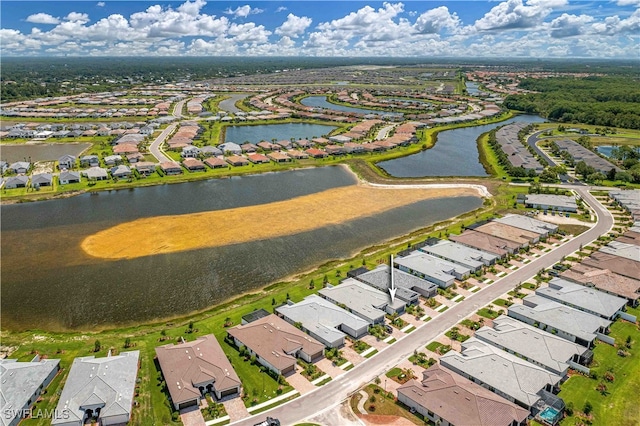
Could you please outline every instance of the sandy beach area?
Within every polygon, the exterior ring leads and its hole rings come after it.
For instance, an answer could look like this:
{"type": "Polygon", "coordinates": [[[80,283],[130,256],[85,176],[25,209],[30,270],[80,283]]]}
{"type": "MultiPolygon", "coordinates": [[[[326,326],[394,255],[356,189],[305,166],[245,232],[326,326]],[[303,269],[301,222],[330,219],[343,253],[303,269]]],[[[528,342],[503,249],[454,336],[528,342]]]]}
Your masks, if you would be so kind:
{"type": "Polygon", "coordinates": [[[86,237],[80,245],[89,256],[106,259],[127,259],[206,248],[266,239],[309,231],[373,215],[431,198],[465,196],[487,196],[481,186],[443,185],[377,185],[360,183],[356,185],[332,189],[279,202],[222,210],[170,216],[160,216],[140,219],[120,224],[86,237]]]}

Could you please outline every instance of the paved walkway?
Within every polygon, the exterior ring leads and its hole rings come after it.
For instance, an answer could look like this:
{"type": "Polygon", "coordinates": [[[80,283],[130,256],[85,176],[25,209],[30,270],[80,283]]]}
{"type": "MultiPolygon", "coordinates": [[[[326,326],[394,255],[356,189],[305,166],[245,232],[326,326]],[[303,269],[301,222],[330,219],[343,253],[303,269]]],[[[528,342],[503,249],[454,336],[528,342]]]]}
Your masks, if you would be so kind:
{"type": "Polygon", "coordinates": [[[316,361],[316,366],[322,370],[333,379],[340,375],[345,373],[345,371],[339,367],[333,365],[332,361],[324,358],[317,362],[316,361]]]}
{"type": "Polygon", "coordinates": [[[368,398],[368,394],[364,391],[360,389],[359,393],[361,397],[357,405],[359,412],[363,414],[367,414],[367,412],[365,408],[364,409],[364,404],[366,403],[368,398]]]}

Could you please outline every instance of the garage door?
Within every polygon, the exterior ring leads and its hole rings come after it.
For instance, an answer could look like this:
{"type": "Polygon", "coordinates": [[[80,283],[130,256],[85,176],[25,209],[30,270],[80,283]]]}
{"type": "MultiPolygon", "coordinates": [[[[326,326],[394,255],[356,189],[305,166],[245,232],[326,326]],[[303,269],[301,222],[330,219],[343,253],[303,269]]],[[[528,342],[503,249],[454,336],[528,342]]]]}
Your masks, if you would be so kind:
{"type": "Polygon", "coordinates": [[[179,408],[180,410],[185,408],[198,405],[198,401],[199,400],[195,399],[193,400],[179,404],[179,408]]]}

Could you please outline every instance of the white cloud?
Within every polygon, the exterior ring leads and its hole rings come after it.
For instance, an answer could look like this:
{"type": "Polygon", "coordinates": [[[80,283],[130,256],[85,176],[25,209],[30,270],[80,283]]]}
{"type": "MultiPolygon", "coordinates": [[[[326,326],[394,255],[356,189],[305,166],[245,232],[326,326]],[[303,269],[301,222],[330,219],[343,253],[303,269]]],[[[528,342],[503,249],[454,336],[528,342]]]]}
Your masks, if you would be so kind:
{"type": "Polygon", "coordinates": [[[619,6],[640,6],[640,0],[617,0],[616,4],[619,6]]]}
{"type": "Polygon", "coordinates": [[[280,13],[288,10],[288,8],[284,6],[281,6],[277,8],[275,12],[278,13],[280,13]]]}
{"type": "Polygon", "coordinates": [[[442,6],[428,11],[420,15],[417,19],[414,27],[419,33],[430,34],[435,34],[439,33],[444,29],[454,30],[460,26],[461,22],[456,13],[450,13],[446,6],[442,6]]]}
{"type": "Polygon", "coordinates": [[[85,13],[71,12],[64,18],[66,21],[73,22],[77,22],[83,24],[89,22],[89,18],[88,14],[85,13]]]}
{"type": "Polygon", "coordinates": [[[44,13],[38,13],[30,15],[26,18],[26,22],[38,24],[57,24],[60,22],[59,18],[54,17],[51,15],[44,13]]]}
{"type": "Polygon", "coordinates": [[[103,7],[107,4],[105,3],[106,2],[100,1],[95,5],[98,7],[103,7]]]}
{"type": "Polygon", "coordinates": [[[307,28],[311,25],[312,19],[308,17],[299,17],[294,15],[290,13],[287,17],[287,20],[279,27],[275,30],[275,34],[292,38],[296,38],[303,34],[307,28]]]}
{"type": "Polygon", "coordinates": [[[617,15],[605,18],[603,22],[597,23],[592,26],[595,33],[608,35],[631,34],[639,35],[640,31],[640,8],[626,19],[622,19],[617,15]]]}
{"type": "Polygon", "coordinates": [[[522,29],[534,27],[539,24],[555,9],[566,5],[568,0],[528,0],[524,4],[522,0],[507,0],[494,7],[480,19],[475,22],[474,27],[480,31],[514,29],[522,29]]]}
{"type": "Polygon", "coordinates": [[[552,37],[557,38],[561,38],[575,36],[583,34],[587,28],[587,24],[591,23],[594,19],[593,17],[586,15],[582,15],[578,16],[564,13],[559,17],[554,19],[550,24],[550,32],[552,37]]]}
{"type": "Polygon", "coordinates": [[[259,14],[265,11],[262,9],[256,8],[252,8],[248,5],[243,5],[245,6],[240,6],[233,10],[229,8],[224,12],[225,14],[232,15],[237,18],[245,18],[250,15],[255,14],[259,14]]]}

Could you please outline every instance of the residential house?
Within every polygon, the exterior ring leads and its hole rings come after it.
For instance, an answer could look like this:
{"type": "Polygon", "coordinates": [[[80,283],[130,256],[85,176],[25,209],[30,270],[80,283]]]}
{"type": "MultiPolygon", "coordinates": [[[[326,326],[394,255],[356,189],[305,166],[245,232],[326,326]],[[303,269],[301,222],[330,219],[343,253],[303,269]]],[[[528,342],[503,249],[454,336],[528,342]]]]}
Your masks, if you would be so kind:
{"type": "Polygon", "coordinates": [[[546,210],[569,212],[577,213],[577,205],[575,197],[563,195],[547,194],[529,194],[525,196],[525,206],[531,208],[546,210]]]}
{"type": "Polygon", "coordinates": [[[249,161],[245,158],[238,155],[232,155],[228,157],[227,156],[226,160],[228,163],[235,167],[248,165],[249,161]]]}
{"type": "Polygon", "coordinates": [[[209,157],[223,155],[223,152],[219,148],[211,146],[205,146],[201,148],[201,154],[206,157],[209,157]]]}
{"type": "Polygon", "coordinates": [[[9,168],[13,173],[20,174],[27,174],[31,167],[31,163],[24,161],[17,161],[19,162],[12,163],[9,167],[9,168]]]}
{"type": "Polygon", "coordinates": [[[463,245],[496,255],[502,258],[510,254],[515,254],[521,246],[518,243],[505,239],[473,230],[465,230],[461,235],[449,235],[450,240],[463,245]]]}
{"type": "Polygon", "coordinates": [[[300,302],[294,304],[291,300],[286,304],[276,308],[276,314],[295,326],[299,328],[328,347],[337,348],[344,346],[345,334],[357,340],[368,333],[368,322],[357,316],[316,295],[310,295],[300,302]]]}
{"type": "Polygon", "coordinates": [[[121,165],[111,168],[111,175],[115,178],[117,178],[122,179],[131,177],[132,171],[131,173],[131,169],[128,166],[124,165],[121,165]]]}
{"type": "Polygon", "coordinates": [[[257,153],[253,154],[251,154],[247,156],[248,160],[253,163],[256,164],[269,163],[270,161],[268,157],[263,154],[257,153]]]}
{"type": "Polygon", "coordinates": [[[494,264],[498,256],[490,253],[468,247],[451,241],[442,240],[435,244],[424,246],[419,250],[451,262],[459,264],[469,269],[473,272],[477,272],[481,270],[483,266],[488,266],[494,264]]]}
{"type": "Polygon", "coordinates": [[[121,163],[122,163],[122,157],[119,155],[110,155],[104,157],[103,160],[106,166],[110,166],[117,165],[121,163]]]}
{"type": "Polygon", "coordinates": [[[637,280],[640,276],[640,260],[634,260],[608,253],[599,251],[582,260],[582,264],[588,266],[604,270],[607,269],[617,274],[637,280]]]}
{"type": "Polygon", "coordinates": [[[197,158],[201,154],[201,150],[197,147],[192,145],[187,145],[182,148],[181,157],[184,158],[197,158]]]}
{"type": "Polygon", "coordinates": [[[257,362],[279,375],[287,375],[295,372],[298,357],[307,362],[313,362],[324,356],[324,345],[315,339],[307,335],[302,331],[273,314],[247,324],[234,327],[228,330],[228,334],[233,340],[238,349],[244,347],[255,357],[257,362]]]}
{"type": "Polygon", "coordinates": [[[100,165],[99,157],[96,155],[87,155],[80,157],[80,163],[81,167],[96,167],[100,165]]]}
{"type": "Polygon", "coordinates": [[[136,170],[142,175],[148,176],[156,171],[156,164],[152,162],[140,161],[139,161],[132,166],[136,170]]]}
{"type": "Polygon", "coordinates": [[[241,146],[235,143],[231,142],[221,144],[217,147],[226,155],[232,154],[235,155],[239,155],[243,152],[241,146]]]}
{"type": "Polygon", "coordinates": [[[224,168],[228,167],[228,166],[227,162],[222,159],[215,157],[210,157],[205,160],[204,163],[208,166],[214,169],[217,168],[224,168]]]}
{"type": "Polygon", "coordinates": [[[106,170],[100,167],[92,167],[90,168],[82,171],[81,174],[88,178],[86,179],[93,180],[107,180],[108,178],[108,174],[106,170]]]}
{"type": "Polygon", "coordinates": [[[508,309],[508,316],[526,323],[588,348],[592,348],[595,338],[606,339],[604,335],[608,333],[611,322],[599,317],[536,295],[528,295],[523,300],[523,304],[513,304],[508,309]]]}
{"type": "Polygon", "coordinates": [[[434,283],[442,288],[447,288],[454,284],[455,279],[463,280],[469,277],[470,273],[470,269],[461,265],[453,263],[420,251],[415,251],[404,257],[399,257],[394,259],[394,266],[403,271],[411,274],[423,279],[434,283]]]}
{"type": "Polygon", "coordinates": [[[470,228],[476,231],[496,237],[512,241],[518,244],[520,248],[526,249],[529,245],[538,243],[540,238],[540,234],[502,223],[494,221],[471,226],[470,228]]]}
{"type": "Polygon", "coordinates": [[[74,168],[76,163],[76,157],[72,155],[67,154],[62,156],[58,159],[58,166],[60,170],[61,170],[65,169],[70,170],[74,168]]]}
{"type": "Polygon", "coordinates": [[[436,296],[438,285],[422,279],[416,276],[400,270],[396,268],[390,268],[389,265],[383,264],[370,271],[365,271],[354,276],[354,278],[379,290],[386,292],[390,286],[392,278],[396,289],[397,287],[396,296],[403,300],[409,304],[415,304],[419,303],[419,295],[427,298],[436,296]]]}
{"type": "Polygon", "coordinates": [[[324,158],[328,157],[329,154],[327,152],[320,149],[314,148],[310,148],[305,151],[307,154],[313,158],[324,158]]]}
{"type": "Polygon", "coordinates": [[[26,187],[29,181],[29,177],[25,175],[18,175],[16,176],[11,176],[6,178],[4,186],[5,189],[11,189],[22,188],[26,187]]]}
{"type": "Polygon", "coordinates": [[[605,253],[612,254],[616,256],[621,257],[640,262],[640,247],[634,243],[628,243],[617,241],[611,241],[605,246],[600,248],[599,252],[605,253]]]}
{"type": "Polygon", "coordinates": [[[139,367],[139,351],[127,351],[115,356],[109,356],[101,358],[90,356],[75,358],[72,364],[56,408],[52,425],[78,426],[95,421],[101,425],[113,425],[124,424],[130,421],[135,392],[137,372],[139,367]]]}
{"type": "Polygon", "coordinates": [[[67,184],[76,183],[80,182],[81,178],[80,177],[80,172],[72,171],[61,171],[58,177],[59,183],[59,184],[63,185],[67,184]]]}
{"type": "Polygon", "coordinates": [[[277,163],[285,162],[289,162],[292,161],[291,157],[285,153],[281,152],[273,152],[266,155],[271,160],[277,163]]]}
{"type": "Polygon", "coordinates": [[[475,332],[474,337],[526,360],[564,378],[568,373],[569,368],[579,365],[585,366],[589,365],[593,358],[593,352],[585,347],[507,316],[502,315],[492,321],[492,328],[485,326],[475,332]]]}
{"type": "Polygon", "coordinates": [[[2,384],[0,388],[0,409],[2,413],[0,417],[0,426],[15,426],[30,413],[31,408],[59,371],[60,359],[41,359],[37,354],[30,362],[20,362],[16,359],[0,359],[0,380],[2,384]]]}
{"type": "Polygon", "coordinates": [[[504,224],[539,234],[544,237],[546,237],[557,232],[558,228],[558,225],[553,224],[536,219],[526,216],[513,214],[509,214],[501,218],[494,219],[495,222],[504,224]]]}
{"type": "Polygon", "coordinates": [[[205,165],[203,162],[195,158],[185,158],[182,163],[184,167],[188,170],[192,172],[197,171],[204,171],[206,170],[205,165]]]}
{"type": "Polygon", "coordinates": [[[255,145],[250,143],[246,143],[241,145],[241,148],[244,153],[249,153],[247,154],[254,153],[257,151],[257,150],[255,145]]]}
{"type": "Polygon", "coordinates": [[[113,147],[113,150],[114,154],[122,154],[126,155],[139,153],[138,147],[136,145],[132,144],[123,144],[113,147]]]}
{"type": "Polygon", "coordinates": [[[138,152],[133,153],[127,154],[126,153],[126,158],[129,163],[132,164],[136,163],[140,161],[144,161],[144,155],[138,152]]]}
{"type": "Polygon", "coordinates": [[[391,302],[388,292],[382,292],[352,278],[347,278],[343,282],[336,286],[328,286],[320,290],[318,294],[322,297],[356,315],[364,319],[372,325],[377,324],[383,324],[385,319],[385,314],[403,313],[407,304],[398,298],[391,302]]]}
{"type": "Polygon", "coordinates": [[[413,409],[425,417],[430,423],[444,425],[503,426],[525,426],[529,415],[529,411],[500,396],[439,364],[435,364],[423,372],[423,381],[411,380],[397,389],[398,401],[413,409]]]}
{"type": "MultiPolygon", "coordinates": [[[[524,408],[532,411],[541,406],[546,397],[554,400],[553,395],[557,394],[562,377],[481,340],[473,337],[461,343],[462,349],[461,353],[453,351],[448,352],[440,357],[440,364],[446,368],[469,379],[502,397],[524,408]]],[[[565,407],[560,399],[560,408],[560,412],[565,407]]]]}
{"type": "Polygon", "coordinates": [[[640,299],[640,279],[635,279],[617,274],[607,269],[601,269],[592,267],[582,264],[576,264],[570,269],[562,273],[561,277],[589,287],[594,287],[601,291],[625,298],[630,306],[637,306],[640,299]]]}
{"type": "Polygon", "coordinates": [[[52,186],[53,182],[53,175],[50,173],[41,173],[39,174],[33,174],[31,177],[31,187],[36,188],[38,188],[42,186],[52,186]]]}
{"type": "Polygon", "coordinates": [[[206,393],[214,394],[218,400],[232,396],[238,396],[241,391],[241,382],[223,350],[213,334],[208,334],[193,341],[156,347],[156,355],[170,395],[173,407],[178,410],[192,406],[199,406],[206,393]]]}
{"type": "Polygon", "coordinates": [[[540,287],[535,292],[536,295],[540,296],[571,307],[600,317],[612,321],[624,310],[627,300],[598,290],[568,281],[562,278],[554,278],[549,282],[547,287],[540,287]]]}
{"type": "Polygon", "coordinates": [[[164,175],[177,175],[182,173],[182,169],[179,163],[172,161],[166,161],[168,162],[163,162],[159,165],[161,170],[166,174],[164,175]]]}

